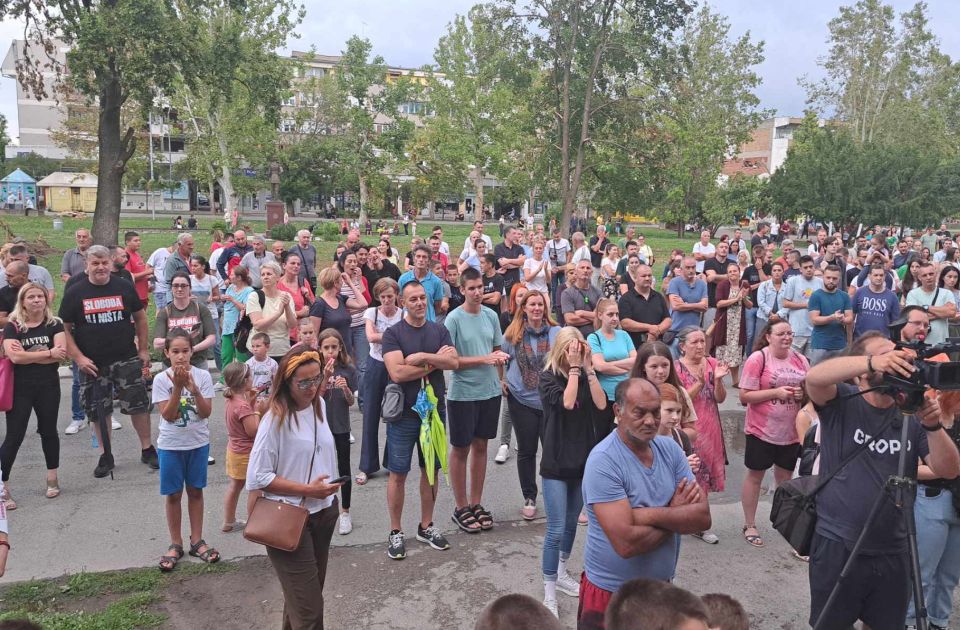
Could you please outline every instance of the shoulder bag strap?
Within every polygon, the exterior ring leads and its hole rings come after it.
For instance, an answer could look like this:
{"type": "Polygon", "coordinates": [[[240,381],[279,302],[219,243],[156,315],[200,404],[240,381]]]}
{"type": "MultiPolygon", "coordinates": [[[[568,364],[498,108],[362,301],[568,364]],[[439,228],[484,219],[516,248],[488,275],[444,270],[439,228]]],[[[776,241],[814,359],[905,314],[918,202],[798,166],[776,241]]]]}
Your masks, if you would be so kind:
{"type": "MultiPolygon", "coordinates": [[[[314,446],[311,457],[310,463],[308,469],[305,483],[309,484],[311,480],[312,471],[317,450],[317,439],[318,441],[317,425],[318,419],[314,417],[313,425],[314,429],[314,446]]],[[[303,496],[299,505],[303,506],[306,500],[306,496],[303,496]]],[[[278,462],[279,460],[279,444],[278,446],[278,462]]]]}

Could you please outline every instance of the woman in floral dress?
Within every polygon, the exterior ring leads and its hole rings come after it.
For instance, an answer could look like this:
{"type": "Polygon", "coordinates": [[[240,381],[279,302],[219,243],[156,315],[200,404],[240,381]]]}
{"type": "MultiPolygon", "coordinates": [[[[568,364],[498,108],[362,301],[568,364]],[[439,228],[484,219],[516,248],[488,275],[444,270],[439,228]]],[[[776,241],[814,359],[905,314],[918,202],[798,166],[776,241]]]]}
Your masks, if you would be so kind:
{"type": "MultiPolygon", "coordinates": [[[[700,457],[701,464],[695,476],[704,492],[722,492],[725,487],[725,475],[726,455],[718,404],[725,400],[727,393],[722,379],[730,372],[726,364],[706,355],[706,336],[699,327],[690,326],[683,329],[678,333],[680,358],[676,363],[678,377],[692,399],[697,416],[696,429],[697,433],[694,448],[700,457]]],[[[698,538],[715,545],[719,539],[710,531],[697,534],[698,538]]]]}

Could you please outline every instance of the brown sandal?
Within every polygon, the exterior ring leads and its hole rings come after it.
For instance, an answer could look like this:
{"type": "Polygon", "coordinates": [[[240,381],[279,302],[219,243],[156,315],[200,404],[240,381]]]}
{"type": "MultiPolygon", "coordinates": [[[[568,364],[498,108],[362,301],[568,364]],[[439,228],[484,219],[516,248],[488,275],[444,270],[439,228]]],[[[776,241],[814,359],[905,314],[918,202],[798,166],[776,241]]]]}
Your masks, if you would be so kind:
{"type": "Polygon", "coordinates": [[[177,544],[171,544],[168,548],[168,554],[165,554],[160,557],[159,568],[162,572],[170,572],[175,568],[179,561],[184,555],[184,551],[182,546],[177,544]],[[168,555],[170,551],[174,552],[174,555],[168,555]]]}
{"type": "Polygon", "coordinates": [[[198,558],[204,562],[212,564],[218,562],[220,559],[220,554],[214,547],[208,544],[202,539],[190,545],[189,555],[198,558]],[[198,551],[203,547],[207,547],[202,551],[198,551]]]}

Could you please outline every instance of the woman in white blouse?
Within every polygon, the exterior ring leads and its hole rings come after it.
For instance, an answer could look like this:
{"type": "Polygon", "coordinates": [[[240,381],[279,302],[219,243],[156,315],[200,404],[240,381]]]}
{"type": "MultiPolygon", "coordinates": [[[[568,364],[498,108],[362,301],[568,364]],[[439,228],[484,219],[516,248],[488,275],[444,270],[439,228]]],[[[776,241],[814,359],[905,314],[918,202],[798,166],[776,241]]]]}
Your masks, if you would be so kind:
{"type": "Polygon", "coordinates": [[[526,259],[523,268],[524,280],[529,290],[535,290],[547,295],[548,293],[552,272],[550,261],[544,257],[544,243],[542,239],[537,239],[533,241],[532,250],[532,256],[526,259]]]}
{"type": "Polygon", "coordinates": [[[340,513],[336,496],[341,484],[328,483],[337,476],[337,461],[333,436],[325,419],[325,404],[318,392],[325,375],[319,354],[305,345],[296,345],[281,359],[273,385],[268,411],[261,421],[249,459],[246,487],[249,491],[262,490],[264,497],[299,505],[302,500],[310,515],[296,550],[289,552],[267,547],[267,554],[279,578],[284,596],[283,627],[302,628],[323,628],[323,589],[331,538],[340,513]],[[303,565],[311,562],[316,564],[316,574],[306,571],[303,565]]]}

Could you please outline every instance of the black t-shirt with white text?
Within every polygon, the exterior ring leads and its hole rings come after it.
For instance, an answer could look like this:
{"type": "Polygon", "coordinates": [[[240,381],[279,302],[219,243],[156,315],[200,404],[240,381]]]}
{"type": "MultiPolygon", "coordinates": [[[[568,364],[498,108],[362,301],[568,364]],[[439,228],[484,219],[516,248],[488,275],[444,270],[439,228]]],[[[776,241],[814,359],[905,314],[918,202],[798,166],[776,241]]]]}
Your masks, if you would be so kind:
{"type": "Polygon", "coordinates": [[[111,276],[105,285],[95,285],[86,278],[79,280],[66,291],[60,306],[59,315],[64,322],[73,325],[72,333],[79,350],[100,367],[135,357],[137,353],[133,320],[133,314],[143,309],[143,305],[131,283],[111,276]]]}
{"type": "MultiPolygon", "coordinates": [[[[63,324],[59,322],[49,324],[43,323],[26,329],[11,322],[5,326],[3,332],[4,340],[18,340],[25,352],[46,352],[54,347],[54,339],[56,334],[64,332],[63,324]]],[[[16,383],[44,381],[52,379],[58,379],[58,364],[55,362],[47,364],[14,364],[14,378],[16,383]]]]}
{"type": "MultiPolygon", "coordinates": [[[[895,406],[885,409],[874,407],[859,396],[843,399],[860,391],[854,386],[840,382],[837,386],[837,397],[822,407],[817,407],[820,419],[821,443],[819,475],[821,479],[837,469],[842,461],[873,437],[875,442],[837,474],[816,496],[818,518],[815,532],[829,539],[841,541],[851,548],[859,536],[877,496],[881,492],[889,476],[897,474],[900,449],[907,448],[907,471],[917,471],[918,457],[927,458],[929,451],[926,433],[914,416],[902,416],[895,406]],[[901,444],[901,421],[909,423],[908,444],[901,444]],[[893,421],[881,434],[876,432],[892,417],[893,421]]],[[[881,508],[877,519],[869,530],[863,549],[865,555],[889,555],[906,551],[906,532],[901,515],[888,499],[881,508]]]]}
{"type": "Polygon", "coordinates": [[[501,294],[501,301],[495,304],[490,304],[484,303],[483,305],[492,310],[499,316],[501,312],[501,305],[506,298],[503,295],[504,283],[501,275],[494,273],[491,277],[483,276],[483,292],[485,296],[492,293],[497,293],[501,294]]]}

